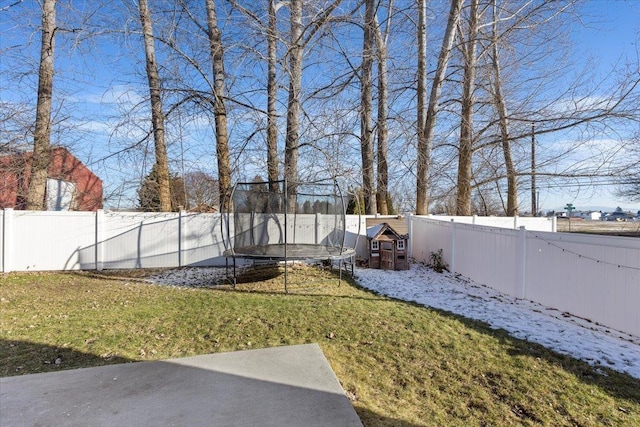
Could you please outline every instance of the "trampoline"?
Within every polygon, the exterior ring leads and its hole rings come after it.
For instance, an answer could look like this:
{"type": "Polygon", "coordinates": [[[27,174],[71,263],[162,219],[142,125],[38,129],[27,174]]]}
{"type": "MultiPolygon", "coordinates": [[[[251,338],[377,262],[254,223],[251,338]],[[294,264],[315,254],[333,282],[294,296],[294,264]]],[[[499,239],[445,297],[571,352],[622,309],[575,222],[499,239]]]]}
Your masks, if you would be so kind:
{"type": "Polygon", "coordinates": [[[228,210],[224,212],[222,225],[225,248],[224,256],[233,261],[233,284],[236,284],[236,259],[250,260],[254,262],[285,262],[285,291],[287,288],[287,261],[302,260],[338,262],[341,276],[344,263],[351,265],[356,253],[355,249],[346,245],[346,199],[335,180],[327,180],[315,182],[289,182],[281,180],[275,181],[242,182],[234,184],[228,210]]]}
{"type": "Polygon", "coordinates": [[[282,244],[270,244],[262,246],[247,246],[241,247],[235,252],[226,252],[227,255],[235,256],[240,258],[255,259],[267,258],[268,259],[279,259],[302,260],[308,259],[313,260],[322,260],[347,258],[356,252],[351,249],[344,250],[332,246],[312,244],[306,244],[284,243],[282,244]]]}

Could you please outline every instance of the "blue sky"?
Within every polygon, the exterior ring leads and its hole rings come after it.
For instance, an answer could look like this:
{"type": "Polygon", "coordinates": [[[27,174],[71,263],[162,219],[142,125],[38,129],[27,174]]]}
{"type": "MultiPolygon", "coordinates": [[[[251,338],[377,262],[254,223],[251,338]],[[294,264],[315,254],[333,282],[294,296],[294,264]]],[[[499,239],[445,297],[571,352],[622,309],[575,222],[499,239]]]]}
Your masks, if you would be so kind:
{"type": "MultiPolygon", "coordinates": [[[[584,26],[575,28],[572,34],[572,40],[576,41],[577,50],[576,55],[591,56],[594,60],[600,75],[605,75],[615,66],[626,60],[634,61],[639,64],[640,47],[637,43],[640,39],[640,1],[634,0],[587,0],[581,10],[585,12],[583,16],[584,26]]],[[[635,212],[640,209],[640,204],[627,201],[619,198],[614,194],[615,186],[603,186],[585,189],[570,186],[565,190],[558,188],[551,190],[541,189],[539,205],[544,209],[562,209],[567,203],[571,203],[578,209],[601,209],[605,208],[609,210],[618,206],[635,212]]],[[[605,145],[608,138],[607,134],[601,134],[601,141],[594,141],[594,146],[601,142],[605,145]]],[[[556,137],[551,135],[548,139],[556,137]]]]}
{"type": "MultiPolygon", "coordinates": [[[[115,101],[126,99],[126,104],[132,106],[140,102],[145,94],[134,91],[133,81],[144,81],[135,67],[126,68],[120,53],[140,52],[140,47],[124,41],[118,45],[102,44],[99,40],[80,47],[69,54],[70,43],[59,42],[56,57],[58,93],[66,92],[60,116],[72,111],[74,125],[78,127],[74,134],[75,141],[64,140],[64,144],[71,144],[75,153],[101,175],[110,193],[126,187],[130,195],[142,173],[140,164],[150,167],[150,159],[137,154],[116,162],[115,158],[99,161],[110,153],[116,152],[126,143],[137,140],[142,134],[141,128],[133,122],[113,133],[119,106],[115,101]]],[[[584,26],[567,28],[577,45],[574,55],[582,59],[588,56],[593,57],[601,75],[605,75],[620,60],[637,60],[640,25],[640,1],[588,0],[582,8],[584,26]]],[[[0,13],[0,101],[35,102],[35,94],[31,89],[35,84],[35,75],[28,76],[17,88],[6,76],[5,64],[9,63],[3,56],[7,48],[15,43],[24,43],[25,48],[21,50],[25,64],[37,61],[38,51],[38,34],[32,30],[37,27],[39,17],[32,2],[25,2],[20,6],[32,12],[29,16],[21,16],[19,20],[7,18],[5,11],[0,13]],[[36,41],[28,45],[30,36],[36,41]]],[[[568,186],[564,188],[540,188],[539,205],[542,209],[559,209],[571,202],[579,209],[620,207],[637,211],[640,206],[617,199],[612,193],[614,187],[606,186],[584,189],[568,186]]],[[[174,146],[174,150],[183,150],[186,156],[190,156],[188,168],[215,170],[214,143],[210,124],[199,122],[184,124],[181,130],[192,143],[186,146],[174,146]]],[[[547,135],[539,137],[538,144],[558,144],[559,135],[547,135]]],[[[593,148],[607,147],[608,134],[595,136],[593,148]]],[[[108,201],[107,207],[125,207],[131,201],[114,198],[108,201]]],[[[529,204],[528,194],[524,191],[521,200],[521,210],[526,211],[529,204]]],[[[587,158],[594,153],[585,148],[581,155],[587,158]]],[[[146,107],[142,105],[138,113],[144,116],[146,107]]],[[[68,134],[59,133],[59,138],[68,138],[68,134]]],[[[262,153],[256,152],[253,156],[260,157],[262,153]]],[[[174,163],[174,170],[182,165],[174,163]]],[[[0,11],[5,2],[0,0],[0,11]]]]}
{"type": "Polygon", "coordinates": [[[585,26],[576,30],[573,38],[577,43],[582,43],[587,50],[602,57],[605,63],[612,63],[616,61],[619,55],[633,52],[636,48],[637,35],[640,30],[640,3],[636,0],[587,0],[583,8],[584,14],[585,26]]]}

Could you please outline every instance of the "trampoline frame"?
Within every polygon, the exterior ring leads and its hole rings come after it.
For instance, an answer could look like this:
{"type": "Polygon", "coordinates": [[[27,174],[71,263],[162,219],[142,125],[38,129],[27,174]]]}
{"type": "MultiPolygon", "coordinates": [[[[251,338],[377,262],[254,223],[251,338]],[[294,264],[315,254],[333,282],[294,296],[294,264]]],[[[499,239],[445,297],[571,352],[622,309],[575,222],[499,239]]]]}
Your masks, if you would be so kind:
{"type": "MultiPolygon", "coordinates": [[[[233,203],[238,186],[267,185],[269,195],[276,194],[283,199],[284,204],[278,207],[284,212],[268,213],[272,215],[280,215],[282,219],[284,240],[278,243],[259,244],[247,245],[236,247],[235,224],[233,237],[230,228],[231,216],[235,222],[240,214],[232,202],[225,205],[232,208],[223,212],[221,224],[227,269],[229,271],[229,259],[232,259],[232,286],[237,285],[237,259],[243,259],[252,260],[255,266],[256,262],[284,262],[285,272],[285,292],[288,292],[288,267],[289,261],[301,260],[328,261],[333,266],[333,261],[338,261],[339,273],[339,279],[341,283],[343,265],[350,265],[352,273],[358,238],[360,229],[357,234],[354,248],[346,247],[346,209],[345,200],[339,185],[335,179],[328,179],[312,182],[295,182],[295,188],[302,186],[321,186],[332,187],[333,194],[317,194],[295,193],[296,201],[298,195],[327,197],[331,196],[336,200],[340,200],[340,206],[334,206],[334,223],[331,233],[338,231],[338,216],[342,220],[343,228],[340,245],[301,243],[296,243],[295,231],[298,215],[295,208],[290,209],[288,192],[289,188],[288,183],[286,179],[275,181],[245,182],[237,182],[233,187],[229,197],[233,203]],[[294,237],[290,243],[289,224],[292,219],[294,226],[294,237]],[[282,193],[274,193],[272,188],[279,188],[282,184],[282,193]]],[[[254,221],[255,211],[243,213],[251,215],[249,230],[253,231],[256,227],[254,221]]],[[[251,234],[251,241],[255,236],[251,234]]]]}

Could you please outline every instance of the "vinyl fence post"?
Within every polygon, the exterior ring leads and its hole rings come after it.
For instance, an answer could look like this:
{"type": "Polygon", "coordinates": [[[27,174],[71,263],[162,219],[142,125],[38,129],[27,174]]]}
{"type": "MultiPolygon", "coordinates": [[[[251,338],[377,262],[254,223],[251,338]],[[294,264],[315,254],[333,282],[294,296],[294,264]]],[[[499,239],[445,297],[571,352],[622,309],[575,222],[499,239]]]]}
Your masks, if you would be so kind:
{"type": "Polygon", "coordinates": [[[450,232],[451,240],[450,245],[451,247],[450,252],[451,250],[450,271],[454,275],[456,272],[456,243],[455,245],[456,239],[456,225],[454,219],[451,219],[451,223],[450,232]]]}
{"type": "Polygon", "coordinates": [[[513,229],[516,230],[517,230],[519,226],[518,221],[518,217],[519,219],[518,215],[516,215],[513,217],[514,221],[513,229]]]}
{"type": "Polygon", "coordinates": [[[517,260],[516,261],[517,265],[517,269],[516,273],[517,275],[516,281],[517,285],[516,293],[516,297],[523,300],[526,296],[526,242],[527,234],[526,229],[523,225],[519,229],[518,240],[517,260]]]}
{"type": "Polygon", "coordinates": [[[321,214],[316,212],[315,217],[315,234],[314,239],[315,239],[314,243],[319,245],[320,241],[320,237],[321,219],[321,214]]]}
{"type": "Polygon", "coordinates": [[[182,209],[180,209],[178,215],[178,266],[181,267],[184,265],[184,256],[183,252],[184,250],[184,242],[183,240],[186,233],[186,225],[184,222],[184,217],[187,213],[182,209]]]}
{"type": "Polygon", "coordinates": [[[2,235],[3,239],[2,243],[2,271],[7,273],[12,271],[12,260],[11,258],[13,242],[13,226],[14,212],[12,208],[4,208],[3,221],[2,225],[3,231],[2,235]]]}
{"type": "Polygon", "coordinates": [[[103,270],[103,240],[104,218],[104,210],[100,209],[95,212],[95,269],[99,271],[103,270]]]}
{"type": "Polygon", "coordinates": [[[413,243],[412,243],[414,239],[412,238],[413,234],[412,229],[413,231],[413,226],[414,216],[413,214],[409,214],[407,220],[408,230],[409,240],[407,250],[408,254],[407,252],[408,259],[414,258],[413,257],[413,243]]]}

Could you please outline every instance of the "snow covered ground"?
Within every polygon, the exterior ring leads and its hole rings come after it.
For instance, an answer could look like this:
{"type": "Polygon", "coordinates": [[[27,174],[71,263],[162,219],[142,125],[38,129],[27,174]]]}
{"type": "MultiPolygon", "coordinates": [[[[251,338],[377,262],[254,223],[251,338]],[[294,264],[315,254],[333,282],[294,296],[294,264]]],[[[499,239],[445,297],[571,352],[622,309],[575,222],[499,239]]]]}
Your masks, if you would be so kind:
{"type": "MultiPolygon", "coordinates": [[[[408,271],[388,271],[372,269],[356,269],[357,282],[363,287],[388,296],[451,312],[465,317],[482,321],[497,329],[502,328],[515,337],[537,343],[555,351],[583,360],[594,366],[604,366],[640,378],[640,337],[631,336],[530,301],[517,299],[463,278],[446,273],[438,273],[427,267],[414,263],[408,271]]],[[[178,286],[209,286],[225,275],[224,268],[188,268],[167,271],[148,279],[153,283],[178,286]]]]}

